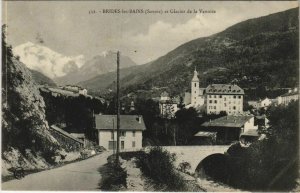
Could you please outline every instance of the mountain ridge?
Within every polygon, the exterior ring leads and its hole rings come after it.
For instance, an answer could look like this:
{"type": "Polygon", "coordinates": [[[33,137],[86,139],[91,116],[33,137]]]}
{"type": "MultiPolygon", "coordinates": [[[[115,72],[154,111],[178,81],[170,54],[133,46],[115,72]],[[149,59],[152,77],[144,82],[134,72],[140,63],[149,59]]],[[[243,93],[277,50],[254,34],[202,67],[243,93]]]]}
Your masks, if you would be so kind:
{"type": "MultiPolygon", "coordinates": [[[[243,21],[227,28],[223,31],[207,37],[203,37],[192,40],[179,46],[165,55],[136,69],[130,73],[126,72],[126,76],[121,77],[121,89],[124,94],[140,90],[151,90],[152,87],[160,87],[169,86],[168,91],[173,94],[179,94],[189,89],[192,72],[196,66],[199,72],[201,86],[206,86],[211,83],[229,83],[236,78],[242,87],[260,86],[277,87],[294,87],[298,82],[298,74],[295,70],[298,66],[299,57],[298,54],[298,36],[299,32],[298,15],[298,8],[294,8],[289,10],[243,21]]],[[[104,92],[108,89],[114,88],[113,84],[114,78],[110,79],[106,78],[106,84],[97,85],[95,79],[104,80],[102,76],[97,76],[91,82],[87,81],[79,83],[80,85],[95,89],[104,92]]],[[[125,72],[123,69],[121,75],[125,72]]]]}
{"type": "MultiPolygon", "coordinates": [[[[116,54],[110,51],[95,56],[89,60],[86,61],[83,66],[73,73],[70,73],[64,76],[53,79],[60,84],[75,84],[79,82],[87,80],[99,75],[105,74],[113,71],[117,68],[116,59],[116,54]]],[[[130,58],[128,56],[120,55],[120,60],[122,61],[122,65],[121,68],[127,68],[132,66],[136,66],[137,64],[130,58]]]]}

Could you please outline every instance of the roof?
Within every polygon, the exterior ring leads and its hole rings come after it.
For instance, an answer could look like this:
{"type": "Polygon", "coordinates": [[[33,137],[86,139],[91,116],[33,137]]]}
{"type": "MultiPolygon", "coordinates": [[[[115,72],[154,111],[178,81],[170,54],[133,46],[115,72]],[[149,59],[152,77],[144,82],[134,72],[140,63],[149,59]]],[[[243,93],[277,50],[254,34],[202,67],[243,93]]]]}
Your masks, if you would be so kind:
{"type": "Polygon", "coordinates": [[[241,115],[237,116],[233,115],[227,115],[229,116],[224,116],[204,123],[200,126],[209,127],[230,127],[239,128],[243,126],[247,121],[253,117],[254,116],[247,116],[241,115]]]}
{"type": "Polygon", "coordinates": [[[253,136],[258,137],[259,135],[256,129],[249,129],[249,130],[241,134],[241,136],[253,136]]]}
{"type": "Polygon", "coordinates": [[[198,75],[198,73],[195,68],[194,74],[192,80],[192,82],[198,82],[199,80],[198,75]]]}
{"type": "Polygon", "coordinates": [[[209,137],[213,136],[217,134],[217,132],[210,132],[204,131],[200,131],[193,136],[198,137],[209,137]]]}
{"type": "Polygon", "coordinates": [[[179,101],[175,98],[171,98],[173,99],[163,100],[159,100],[159,103],[164,104],[179,104],[179,101]]]}
{"type": "Polygon", "coordinates": [[[206,89],[206,94],[231,94],[242,95],[244,94],[244,90],[238,86],[234,84],[210,84],[206,89]]]}
{"type": "Polygon", "coordinates": [[[254,117],[257,119],[265,119],[267,117],[264,115],[259,115],[254,117]]]}
{"type": "MultiPolygon", "coordinates": [[[[139,115],[120,115],[120,130],[146,130],[145,124],[143,120],[143,117],[139,115]],[[140,117],[140,121],[139,123],[139,119],[140,117]]],[[[112,130],[117,128],[117,116],[115,115],[95,115],[96,129],[101,130],[112,130]]]]}
{"type": "Polygon", "coordinates": [[[67,132],[54,125],[49,126],[54,130],[69,138],[74,140],[75,141],[79,142],[79,143],[83,144],[83,141],[80,140],[73,136],[67,132]]]}
{"type": "Polygon", "coordinates": [[[169,96],[168,92],[165,91],[161,93],[161,97],[169,97],[169,96]]]}
{"type": "Polygon", "coordinates": [[[281,96],[281,97],[292,96],[294,95],[298,95],[298,89],[297,91],[293,90],[290,92],[286,93],[282,95],[281,96]]]}

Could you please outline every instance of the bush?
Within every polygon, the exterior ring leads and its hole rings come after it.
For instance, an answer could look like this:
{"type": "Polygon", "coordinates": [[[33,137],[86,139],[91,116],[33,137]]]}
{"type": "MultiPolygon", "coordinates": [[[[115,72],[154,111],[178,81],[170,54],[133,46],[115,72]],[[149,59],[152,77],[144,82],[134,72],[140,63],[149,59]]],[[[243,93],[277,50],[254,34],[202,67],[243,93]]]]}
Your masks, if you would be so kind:
{"type": "Polygon", "coordinates": [[[147,153],[143,153],[139,155],[137,164],[140,168],[143,174],[151,179],[155,183],[157,187],[165,187],[165,191],[186,191],[187,189],[186,185],[182,176],[176,170],[174,166],[175,156],[170,154],[170,153],[160,147],[153,147],[147,155],[147,153]]]}
{"type": "Polygon", "coordinates": [[[186,173],[188,169],[189,171],[191,168],[191,164],[188,162],[183,162],[179,164],[179,170],[182,172],[186,173]]]}
{"type": "Polygon", "coordinates": [[[127,180],[127,173],[119,164],[117,165],[113,163],[108,163],[103,167],[99,169],[100,174],[101,172],[102,178],[100,184],[100,189],[106,191],[118,191],[127,188],[127,183],[126,178],[127,180]]]}
{"type": "Polygon", "coordinates": [[[232,174],[231,175],[230,184],[239,188],[257,191],[288,191],[294,188],[296,184],[296,180],[298,177],[299,150],[298,145],[299,129],[298,108],[298,102],[293,102],[286,106],[271,107],[268,111],[267,114],[270,121],[270,127],[265,131],[260,131],[267,136],[264,140],[254,142],[247,148],[242,148],[238,143],[230,147],[227,152],[229,156],[232,174]]]}

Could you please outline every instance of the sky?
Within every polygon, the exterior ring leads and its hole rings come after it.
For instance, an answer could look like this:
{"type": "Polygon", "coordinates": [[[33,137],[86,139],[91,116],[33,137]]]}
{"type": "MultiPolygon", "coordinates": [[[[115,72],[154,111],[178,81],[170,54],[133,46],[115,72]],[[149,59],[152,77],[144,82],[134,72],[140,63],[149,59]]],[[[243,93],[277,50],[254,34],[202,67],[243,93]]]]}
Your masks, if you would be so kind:
{"type": "Polygon", "coordinates": [[[194,1],[188,2],[170,1],[166,2],[162,1],[130,1],[126,2],[122,1],[28,1],[5,1],[2,6],[2,21],[8,25],[8,43],[14,47],[27,42],[31,42],[37,44],[41,44],[55,51],[67,56],[71,56],[84,55],[85,61],[108,50],[116,51],[120,50],[122,54],[131,57],[137,64],[144,64],[164,55],[184,43],[194,39],[211,35],[224,30],[230,26],[245,20],[258,17],[263,16],[293,8],[298,6],[298,1],[214,1],[194,1]],[[128,11],[130,9],[142,9],[144,13],[103,13],[103,9],[116,9],[128,11]],[[162,13],[146,13],[147,10],[154,11],[162,11],[162,13]],[[200,9],[208,11],[210,13],[199,13],[200,9]],[[177,13],[170,13],[175,9],[177,13]],[[193,13],[186,13],[190,9],[193,13]],[[97,12],[92,14],[93,11],[97,12]]]}

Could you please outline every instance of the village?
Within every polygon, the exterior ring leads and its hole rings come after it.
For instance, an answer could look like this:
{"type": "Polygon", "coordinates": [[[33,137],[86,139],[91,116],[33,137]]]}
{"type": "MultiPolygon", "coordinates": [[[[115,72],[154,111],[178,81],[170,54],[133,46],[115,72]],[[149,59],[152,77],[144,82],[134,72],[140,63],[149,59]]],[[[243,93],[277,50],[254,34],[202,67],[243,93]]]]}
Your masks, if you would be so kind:
{"type": "Polygon", "coordinates": [[[269,2],[259,3],[239,2],[222,3],[216,2],[188,2],[184,5],[178,2],[146,2],[142,5],[138,2],[114,3],[92,2],[61,2],[53,4],[46,2],[5,2],[10,14],[5,13],[6,22],[2,27],[2,107],[1,190],[10,191],[121,191],[158,192],[261,192],[265,191],[296,192],[300,191],[299,162],[299,46],[297,42],[299,34],[299,8],[297,3],[285,2],[269,2]],[[11,33],[20,28],[21,33],[11,33]],[[27,22],[26,27],[19,24],[27,22]]]}
{"type": "MultiPolygon", "coordinates": [[[[214,182],[206,181],[202,181],[207,178],[193,178],[192,176],[199,175],[204,163],[213,156],[228,152],[231,147],[237,145],[243,148],[247,148],[256,141],[260,141],[265,139],[270,125],[266,114],[268,109],[280,106],[287,106],[291,103],[298,101],[299,94],[297,88],[290,88],[287,92],[272,99],[266,97],[262,99],[252,100],[248,100],[244,90],[235,83],[225,84],[210,84],[205,88],[201,88],[199,77],[197,70],[195,68],[190,83],[191,91],[182,93],[183,98],[179,96],[171,97],[166,90],[158,96],[146,101],[152,101],[149,107],[155,109],[156,114],[148,115],[143,111],[137,111],[139,109],[131,96],[122,102],[121,109],[119,131],[119,148],[117,142],[118,135],[117,124],[118,115],[101,109],[98,114],[92,111],[92,118],[87,121],[93,122],[88,125],[92,128],[78,129],[70,129],[67,122],[61,122],[50,126],[51,133],[63,146],[68,151],[79,151],[82,159],[86,159],[92,157],[103,151],[106,151],[113,155],[120,153],[131,154],[134,152],[149,151],[150,147],[160,146],[177,156],[177,160],[175,165],[182,174],[186,180],[191,181],[200,180],[201,184],[206,184],[211,187],[214,182]],[[184,122],[181,124],[177,122],[182,117],[193,115],[192,123],[184,122]],[[146,120],[142,115],[146,114],[146,120]],[[191,155],[196,153],[196,157],[191,155]],[[153,137],[159,140],[153,140],[153,137]]],[[[74,98],[83,97],[87,100],[96,100],[100,102],[99,104],[106,104],[104,109],[109,108],[110,103],[105,101],[103,98],[93,96],[88,94],[88,90],[79,86],[72,85],[53,87],[46,86],[39,87],[41,93],[46,93],[53,98],[67,97],[67,99],[74,98]]],[[[60,155],[60,159],[64,159],[68,157],[68,153],[60,155]]],[[[202,169],[207,174],[211,173],[210,169],[202,169]]],[[[223,190],[233,190],[224,185],[223,190]]]]}
{"type": "MultiPolygon", "coordinates": [[[[199,88],[199,82],[198,73],[195,69],[191,83],[191,92],[184,92],[184,100],[180,102],[179,97],[172,97],[165,91],[161,93],[160,97],[153,98],[152,100],[157,102],[159,110],[159,116],[164,119],[170,120],[176,118],[176,112],[185,109],[193,108],[198,113],[198,117],[217,115],[214,119],[211,118],[207,121],[201,124],[200,130],[195,133],[189,138],[190,143],[185,145],[210,145],[229,144],[238,141],[244,146],[249,146],[253,141],[263,139],[264,135],[259,135],[259,129],[267,129],[269,121],[265,115],[266,110],[272,106],[282,105],[286,106],[292,101],[297,101],[299,96],[297,88],[290,88],[288,92],[273,99],[266,98],[262,99],[247,101],[249,107],[247,111],[244,111],[244,105],[246,100],[244,90],[236,84],[213,84],[209,85],[205,88],[199,88]]],[[[127,105],[128,111],[125,112],[125,107],[123,107],[123,114],[120,115],[120,135],[121,139],[120,144],[120,151],[138,151],[142,149],[143,133],[147,128],[141,114],[132,115],[135,111],[134,100],[127,105]]],[[[117,131],[116,127],[117,121],[117,115],[101,114],[94,114],[94,134],[96,137],[94,143],[108,150],[116,151],[117,144],[117,131]]],[[[61,95],[76,96],[82,95],[88,97],[93,98],[86,89],[76,86],[68,85],[64,87],[52,88],[39,88],[45,91],[51,91],[53,96],[61,95]]],[[[80,133],[69,133],[63,129],[67,124],[61,124],[62,128],[56,125],[50,126],[54,131],[67,138],[67,140],[72,140],[81,147],[85,147],[90,143],[84,132],[80,133]]]]}

